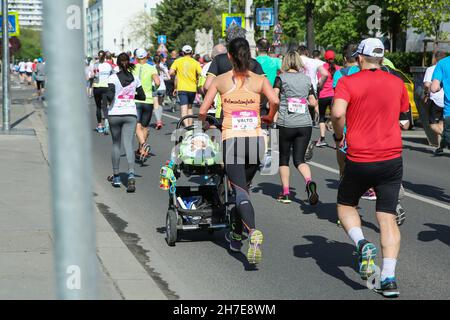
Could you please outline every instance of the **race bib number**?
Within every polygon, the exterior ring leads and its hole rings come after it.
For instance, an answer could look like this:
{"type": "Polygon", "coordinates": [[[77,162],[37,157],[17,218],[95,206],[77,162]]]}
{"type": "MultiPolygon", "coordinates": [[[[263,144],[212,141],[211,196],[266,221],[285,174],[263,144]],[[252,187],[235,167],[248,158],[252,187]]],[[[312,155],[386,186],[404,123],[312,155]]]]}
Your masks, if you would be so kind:
{"type": "Polygon", "coordinates": [[[303,114],[306,112],[308,104],[306,100],[307,99],[299,98],[288,98],[288,110],[290,113],[303,114]]]}
{"type": "Polygon", "coordinates": [[[239,131],[248,130],[254,130],[258,128],[259,124],[259,120],[258,115],[256,111],[238,111],[232,113],[232,129],[235,130],[239,131]]]}
{"type": "Polygon", "coordinates": [[[128,107],[133,105],[134,103],[135,96],[134,94],[130,94],[128,95],[120,95],[118,96],[116,106],[120,108],[124,107],[128,107]]]}

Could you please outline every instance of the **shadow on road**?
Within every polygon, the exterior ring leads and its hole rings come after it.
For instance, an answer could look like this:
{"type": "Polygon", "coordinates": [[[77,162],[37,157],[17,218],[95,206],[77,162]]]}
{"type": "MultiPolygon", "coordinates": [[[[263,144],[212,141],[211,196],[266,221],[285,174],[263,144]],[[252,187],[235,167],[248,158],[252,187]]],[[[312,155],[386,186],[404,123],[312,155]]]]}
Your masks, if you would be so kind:
{"type": "Polygon", "coordinates": [[[447,202],[445,203],[450,203],[450,196],[445,193],[445,190],[439,187],[429,185],[407,182],[409,181],[403,181],[403,184],[404,188],[409,190],[419,195],[420,195],[434,199],[438,201],[447,202]]]}
{"type": "MultiPolygon", "coordinates": [[[[251,192],[254,193],[262,193],[262,194],[270,197],[276,200],[282,189],[281,185],[272,183],[264,182],[265,183],[260,183],[256,186],[252,188],[251,192]]],[[[301,200],[296,198],[297,193],[296,193],[294,188],[291,187],[290,190],[291,201],[300,204],[303,202],[301,200]]]]}
{"type": "Polygon", "coordinates": [[[325,179],[325,180],[327,183],[327,188],[332,189],[338,190],[339,186],[340,181],[335,179],[325,179]]]}
{"type": "Polygon", "coordinates": [[[302,258],[310,258],[314,259],[321,270],[333,277],[340,280],[350,287],[355,290],[363,290],[367,288],[359,283],[354,281],[346,276],[344,272],[340,267],[350,267],[357,273],[357,259],[353,254],[355,247],[350,244],[329,240],[321,236],[304,236],[305,239],[311,242],[310,244],[294,246],[293,251],[295,257],[302,258]]]}
{"type": "MultiPolygon", "coordinates": [[[[311,206],[306,202],[300,202],[300,207],[301,211],[305,214],[315,214],[321,220],[326,220],[333,224],[337,225],[338,219],[336,203],[324,203],[320,202],[315,206],[311,206]]],[[[371,229],[379,234],[379,228],[374,224],[370,222],[366,221],[361,217],[361,222],[364,227],[371,229]]]]}
{"type": "Polygon", "coordinates": [[[36,112],[34,111],[32,111],[32,112],[24,116],[13,123],[12,123],[10,127],[13,128],[14,128],[20,124],[22,122],[27,119],[36,112]]]}
{"type": "Polygon", "coordinates": [[[423,225],[435,230],[425,231],[423,231],[418,234],[418,240],[422,241],[423,242],[429,242],[433,241],[438,240],[449,246],[450,246],[450,227],[445,225],[427,223],[423,225]]]}

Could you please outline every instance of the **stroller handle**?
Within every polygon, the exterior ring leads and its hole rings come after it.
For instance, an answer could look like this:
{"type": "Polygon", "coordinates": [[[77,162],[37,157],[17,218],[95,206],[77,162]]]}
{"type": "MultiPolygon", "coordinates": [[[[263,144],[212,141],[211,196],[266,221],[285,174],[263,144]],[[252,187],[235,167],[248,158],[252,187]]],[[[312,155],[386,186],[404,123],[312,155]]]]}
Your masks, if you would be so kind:
{"type": "MultiPolygon", "coordinates": [[[[176,129],[179,129],[184,121],[188,119],[198,119],[198,116],[194,115],[189,115],[180,119],[178,123],[177,124],[176,129]]],[[[219,121],[214,117],[210,115],[207,115],[206,118],[208,120],[212,120],[212,121],[216,126],[220,125],[219,121]]]]}

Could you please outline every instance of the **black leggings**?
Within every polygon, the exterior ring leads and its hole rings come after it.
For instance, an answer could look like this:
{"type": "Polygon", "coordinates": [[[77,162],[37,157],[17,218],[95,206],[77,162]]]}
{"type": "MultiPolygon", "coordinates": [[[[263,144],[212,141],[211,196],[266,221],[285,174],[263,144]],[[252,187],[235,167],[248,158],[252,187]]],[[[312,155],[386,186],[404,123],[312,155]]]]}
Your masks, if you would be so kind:
{"type": "Polygon", "coordinates": [[[97,123],[101,123],[102,119],[106,119],[108,118],[107,97],[108,88],[98,87],[100,88],[94,88],[93,91],[95,101],[96,105],[96,113],[97,123]],[[103,113],[103,118],[102,115],[102,111],[103,113]]]}
{"type": "Polygon", "coordinates": [[[289,166],[289,163],[291,155],[291,150],[293,150],[293,158],[294,164],[296,168],[301,164],[305,163],[305,155],[312,133],[312,127],[288,128],[277,126],[279,130],[279,166],[289,166]]]}
{"type": "MultiPolygon", "coordinates": [[[[142,125],[141,126],[145,128],[149,127],[152,118],[154,106],[153,104],[140,103],[136,103],[138,123],[142,125]]],[[[155,99],[157,99],[156,96],[155,99]]]]}
{"type": "Polygon", "coordinates": [[[326,115],[327,108],[330,107],[330,111],[333,101],[333,97],[327,97],[325,98],[320,98],[319,101],[319,116],[320,118],[319,123],[325,123],[326,115]]]}
{"type": "Polygon", "coordinates": [[[236,195],[236,207],[232,212],[231,217],[233,230],[236,234],[241,235],[244,227],[249,231],[255,229],[255,216],[254,209],[249,197],[249,187],[260,166],[260,159],[263,158],[265,150],[264,137],[248,137],[244,138],[234,138],[223,141],[225,171],[234,191],[236,195]]]}

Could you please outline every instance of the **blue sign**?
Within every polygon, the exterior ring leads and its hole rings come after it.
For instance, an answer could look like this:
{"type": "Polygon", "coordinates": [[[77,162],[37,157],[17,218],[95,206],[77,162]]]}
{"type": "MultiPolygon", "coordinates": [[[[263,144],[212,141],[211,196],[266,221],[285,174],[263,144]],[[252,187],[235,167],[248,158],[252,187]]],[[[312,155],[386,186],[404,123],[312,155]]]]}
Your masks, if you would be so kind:
{"type": "MultiPolygon", "coordinates": [[[[18,18],[18,13],[16,12],[10,12],[8,18],[8,26],[9,36],[19,36],[20,34],[20,30],[18,18]]],[[[0,33],[4,32],[3,31],[2,29],[3,27],[3,19],[1,15],[0,17],[0,33]]]]}
{"type": "Polygon", "coordinates": [[[158,36],[158,43],[161,44],[165,44],[167,43],[167,39],[166,35],[162,35],[158,36]]]}
{"type": "Polygon", "coordinates": [[[274,25],[274,12],[273,8],[257,8],[256,11],[256,25],[260,27],[270,27],[274,25]]]}

